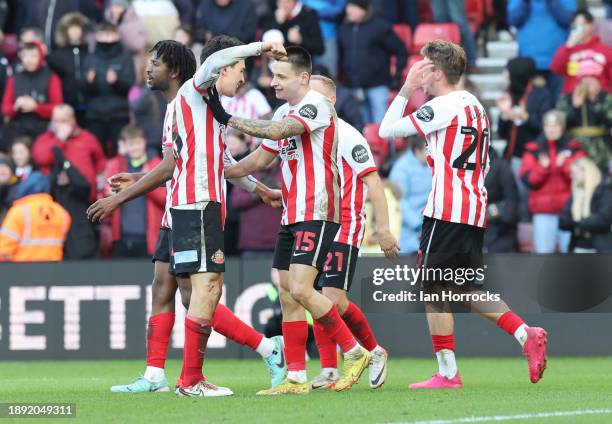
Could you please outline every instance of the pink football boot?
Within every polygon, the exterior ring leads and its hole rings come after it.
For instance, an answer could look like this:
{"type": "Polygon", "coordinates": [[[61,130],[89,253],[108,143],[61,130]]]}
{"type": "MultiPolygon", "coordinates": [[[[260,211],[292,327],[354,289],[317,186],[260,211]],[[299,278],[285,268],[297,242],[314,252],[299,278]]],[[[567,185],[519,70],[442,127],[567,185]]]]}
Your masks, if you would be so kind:
{"type": "Polygon", "coordinates": [[[451,379],[446,378],[436,373],[429,379],[425,381],[418,383],[410,384],[409,387],[411,389],[458,389],[463,387],[463,386],[459,372],[457,372],[455,376],[451,379]]]}
{"type": "Polygon", "coordinates": [[[537,383],[542,377],[547,365],[546,347],[547,339],[547,333],[543,328],[535,327],[528,327],[526,330],[528,337],[523,347],[523,356],[525,356],[528,361],[530,379],[532,383],[537,383]]]}

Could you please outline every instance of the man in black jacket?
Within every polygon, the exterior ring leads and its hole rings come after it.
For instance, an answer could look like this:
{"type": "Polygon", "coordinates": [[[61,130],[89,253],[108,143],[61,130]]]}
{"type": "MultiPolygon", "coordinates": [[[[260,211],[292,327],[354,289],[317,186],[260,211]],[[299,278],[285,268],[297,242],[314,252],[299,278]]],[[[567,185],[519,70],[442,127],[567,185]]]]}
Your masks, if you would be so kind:
{"type": "Polygon", "coordinates": [[[196,21],[196,38],[200,41],[206,42],[215,36],[223,34],[235,37],[246,43],[253,41],[257,27],[257,17],[252,0],[203,0],[197,10],[196,21]]]}
{"type": "Polygon", "coordinates": [[[349,0],[346,7],[346,20],[340,27],[338,34],[341,73],[344,74],[348,88],[352,89],[358,98],[363,101],[362,114],[365,123],[381,123],[386,111],[389,93],[389,87],[393,84],[389,73],[391,56],[397,56],[397,75],[401,76],[407,60],[407,52],[404,45],[395,34],[390,23],[373,15],[369,0],[349,0]]]}
{"type": "Polygon", "coordinates": [[[125,52],[119,40],[119,35],[115,26],[108,22],[104,22],[98,25],[95,37],[96,41],[95,51],[86,58],[84,67],[86,71],[84,90],[88,100],[87,123],[87,129],[95,135],[109,156],[114,156],[117,151],[118,136],[122,128],[129,123],[129,117],[128,92],[135,79],[134,67],[132,59],[129,53],[125,52]],[[110,151],[104,148],[110,143],[110,151]]]}
{"type": "Polygon", "coordinates": [[[54,200],[67,210],[71,217],[71,226],[64,244],[64,260],[94,258],[98,256],[98,243],[97,236],[92,223],[87,219],[86,212],[89,205],[90,184],[76,168],[64,158],[63,154],[59,148],[54,147],[53,151],[55,158],[55,162],[52,174],[50,176],[51,194],[54,200]]]}
{"type": "Polygon", "coordinates": [[[272,29],[277,29],[281,31],[288,45],[295,45],[303,47],[313,56],[319,55],[323,54],[325,49],[317,14],[314,10],[304,5],[298,0],[277,0],[277,9],[268,15],[264,20],[263,27],[265,31],[272,29]]]}

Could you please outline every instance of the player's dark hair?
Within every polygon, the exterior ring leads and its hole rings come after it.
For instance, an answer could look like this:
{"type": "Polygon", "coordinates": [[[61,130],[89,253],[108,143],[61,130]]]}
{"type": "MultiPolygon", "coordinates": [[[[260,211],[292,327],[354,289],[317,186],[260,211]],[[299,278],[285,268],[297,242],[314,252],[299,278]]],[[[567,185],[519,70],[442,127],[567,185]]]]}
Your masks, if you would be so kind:
{"type": "Polygon", "coordinates": [[[587,8],[580,8],[573,14],[572,21],[574,21],[576,17],[581,16],[583,16],[586,21],[590,23],[594,23],[594,17],[591,13],[587,8]]]}
{"type": "Polygon", "coordinates": [[[155,52],[157,56],[166,66],[171,72],[177,72],[179,75],[179,80],[182,85],[191,78],[192,78],[196,71],[197,65],[195,56],[191,50],[186,46],[174,40],[163,40],[156,43],[149,51],[151,53],[155,52]]]}
{"type": "Polygon", "coordinates": [[[466,54],[462,47],[449,41],[443,40],[433,40],[425,45],[421,50],[421,55],[431,60],[436,68],[443,71],[449,84],[455,85],[460,81],[461,77],[465,72],[467,64],[467,59],[466,54]]]}
{"type": "Polygon", "coordinates": [[[118,32],[116,26],[112,23],[108,21],[103,21],[96,25],[96,32],[118,32]]]}
{"type": "Polygon", "coordinates": [[[312,61],[310,53],[302,47],[298,46],[290,46],[286,48],[288,59],[287,59],[296,73],[305,72],[312,74],[312,61]]]}
{"type": "Polygon", "coordinates": [[[204,63],[205,60],[211,55],[216,52],[224,49],[241,45],[245,44],[237,38],[222,34],[214,37],[207,42],[204,46],[201,53],[200,59],[200,63],[204,63]]]}

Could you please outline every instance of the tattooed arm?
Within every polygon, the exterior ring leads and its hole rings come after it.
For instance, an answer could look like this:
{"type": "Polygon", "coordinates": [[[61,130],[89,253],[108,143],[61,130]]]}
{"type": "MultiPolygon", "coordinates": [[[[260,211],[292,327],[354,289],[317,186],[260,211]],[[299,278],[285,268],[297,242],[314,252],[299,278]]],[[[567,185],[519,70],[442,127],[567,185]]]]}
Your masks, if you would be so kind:
{"type": "Polygon", "coordinates": [[[249,135],[260,138],[266,138],[272,140],[280,140],[286,138],[303,134],[306,130],[302,123],[295,119],[287,117],[280,121],[275,121],[256,119],[248,119],[232,116],[228,122],[229,126],[249,135]]]}

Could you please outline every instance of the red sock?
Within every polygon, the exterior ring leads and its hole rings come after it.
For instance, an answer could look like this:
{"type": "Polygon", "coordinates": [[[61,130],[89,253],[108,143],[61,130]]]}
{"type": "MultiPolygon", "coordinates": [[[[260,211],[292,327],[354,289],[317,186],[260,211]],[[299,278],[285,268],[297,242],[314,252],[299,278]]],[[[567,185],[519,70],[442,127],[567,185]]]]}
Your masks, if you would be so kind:
{"type": "Polygon", "coordinates": [[[336,344],[330,339],[323,326],[319,322],[315,320],[313,326],[315,340],[320,356],[321,368],[337,368],[337,363],[336,344]]]}
{"type": "Polygon", "coordinates": [[[161,368],[165,368],[165,364],[167,353],[167,348],[172,329],[174,325],[175,317],[175,313],[161,313],[150,316],[147,331],[147,346],[146,365],[161,368]]]}
{"type": "Polygon", "coordinates": [[[331,309],[324,315],[315,321],[321,324],[324,330],[333,341],[335,344],[340,345],[342,351],[346,353],[354,347],[357,343],[350,330],[340,316],[335,305],[332,305],[331,309]]]}
{"type": "Polygon", "coordinates": [[[308,325],[306,321],[292,321],[290,322],[282,322],[282,328],[284,340],[284,348],[285,356],[289,372],[290,371],[300,371],[306,369],[305,362],[306,345],[308,336],[308,325]]]}
{"type": "Polygon", "coordinates": [[[524,323],[523,319],[511,311],[508,311],[501,316],[496,322],[497,326],[508,333],[508,334],[513,335],[520,326],[524,323]]]}
{"type": "Polygon", "coordinates": [[[455,352],[455,347],[454,334],[450,333],[452,334],[446,335],[432,335],[432,344],[435,353],[443,349],[447,349],[455,352]]]}
{"type": "Polygon", "coordinates": [[[185,316],[185,337],[183,357],[183,371],[181,377],[181,383],[185,388],[196,384],[205,378],[202,373],[202,368],[204,360],[204,354],[209,336],[212,330],[212,321],[190,315],[185,316]]]}
{"type": "Polygon", "coordinates": [[[215,331],[235,342],[241,345],[245,345],[249,347],[255,351],[261,342],[263,335],[259,333],[238,318],[229,308],[222,304],[218,304],[212,321],[212,326],[215,331]]]}
{"type": "Polygon", "coordinates": [[[342,317],[354,336],[358,339],[362,346],[371,352],[378,344],[377,341],[365,315],[359,307],[350,301],[349,305],[342,317]]]}

